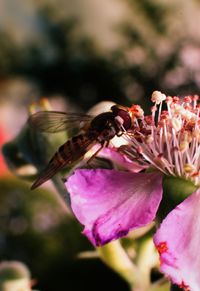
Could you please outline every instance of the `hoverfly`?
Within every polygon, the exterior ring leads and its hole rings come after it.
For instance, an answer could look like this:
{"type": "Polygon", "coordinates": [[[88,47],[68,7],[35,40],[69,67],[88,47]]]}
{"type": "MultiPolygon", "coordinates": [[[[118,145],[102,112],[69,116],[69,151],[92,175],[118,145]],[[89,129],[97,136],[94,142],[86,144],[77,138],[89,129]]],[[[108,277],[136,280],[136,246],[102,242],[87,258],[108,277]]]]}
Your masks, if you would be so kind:
{"type": "Polygon", "coordinates": [[[33,129],[51,133],[59,132],[65,130],[69,131],[75,128],[79,128],[79,135],[74,136],[59,147],[57,151],[53,156],[44,170],[33,184],[31,190],[36,188],[54,176],[58,171],[82,158],[95,144],[99,144],[101,146],[93,156],[95,156],[103,147],[107,147],[112,138],[116,136],[120,136],[126,133],[126,131],[130,129],[132,125],[132,114],[130,108],[117,105],[113,105],[110,109],[110,111],[102,113],[96,116],[67,113],[55,111],[40,111],[30,116],[28,122],[33,129]]]}

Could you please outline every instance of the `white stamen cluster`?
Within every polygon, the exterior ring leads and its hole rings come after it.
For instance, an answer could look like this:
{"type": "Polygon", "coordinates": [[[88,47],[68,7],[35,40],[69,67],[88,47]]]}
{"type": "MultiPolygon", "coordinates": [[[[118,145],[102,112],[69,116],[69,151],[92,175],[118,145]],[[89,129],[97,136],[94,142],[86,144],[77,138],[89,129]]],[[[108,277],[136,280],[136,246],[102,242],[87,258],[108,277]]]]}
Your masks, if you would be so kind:
{"type": "Polygon", "coordinates": [[[196,185],[200,183],[200,106],[197,104],[198,96],[187,96],[182,99],[175,97],[166,96],[162,93],[158,91],[154,91],[151,100],[155,103],[151,110],[152,114],[147,116],[141,115],[133,120],[134,125],[128,139],[130,146],[123,149],[123,151],[129,158],[139,160],[137,161],[145,166],[153,166],[162,172],[167,175],[179,176],[193,181],[196,185]],[[163,102],[166,102],[166,110],[163,110],[163,102]]]}

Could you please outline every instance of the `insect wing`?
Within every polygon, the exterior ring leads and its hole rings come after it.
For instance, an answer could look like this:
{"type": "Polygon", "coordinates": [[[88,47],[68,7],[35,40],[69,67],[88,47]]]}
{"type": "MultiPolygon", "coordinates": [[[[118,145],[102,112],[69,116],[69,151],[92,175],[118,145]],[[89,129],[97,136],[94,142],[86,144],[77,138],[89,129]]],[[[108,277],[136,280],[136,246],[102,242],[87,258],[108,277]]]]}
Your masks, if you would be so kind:
{"type": "Polygon", "coordinates": [[[90,122],[93,118],[93,116],[89,115],[73,113],[68,113],[56,111],[39,111],[29,117],[28,122],[30,126],[36,130],[43,131],[41,132],[54,133],[64,131],[69,131],[78,130],[80,131],[82,127],[88,126],[90,122]]]}

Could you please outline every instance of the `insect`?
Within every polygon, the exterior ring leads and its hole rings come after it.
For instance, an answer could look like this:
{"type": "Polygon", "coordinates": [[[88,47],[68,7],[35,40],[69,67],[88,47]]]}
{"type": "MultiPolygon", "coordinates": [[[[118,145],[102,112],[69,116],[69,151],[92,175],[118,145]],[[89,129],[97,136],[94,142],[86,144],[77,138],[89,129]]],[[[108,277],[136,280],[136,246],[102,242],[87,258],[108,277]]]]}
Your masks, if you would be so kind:
{"type": "Polygon", "coordinates": [[[33,129],[51,133],[59,132],[65,130],[69,133],[74,129],[79,129],[79,134],[74,136],[59,147],[57,151],[53,156],[44,170],[33,184],[31,190],[36,188],[54,176],[58,171],[82,158],[95,144],[99,144],[100,146],[96,153],[92,156],[94,157],[103,147],[107,147],[112,138],[116,136],[120,136],[126,133],[126,131],[130,129],[132,125],[132,114],[128,107],[124,107],[119,105],[113,105],[110,109],[110,111],[102,113],[96,116],[68,113],[53,111],[40,111],[30,116],[28,122],[33,129]]]}

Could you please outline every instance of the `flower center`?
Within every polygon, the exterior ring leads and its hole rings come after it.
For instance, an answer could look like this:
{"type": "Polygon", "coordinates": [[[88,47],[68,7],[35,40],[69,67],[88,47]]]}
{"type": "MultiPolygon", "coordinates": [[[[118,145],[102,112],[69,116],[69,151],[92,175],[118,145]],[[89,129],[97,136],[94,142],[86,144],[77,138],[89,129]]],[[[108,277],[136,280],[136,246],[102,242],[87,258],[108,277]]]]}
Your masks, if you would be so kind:
{"type": "Polygon", "coordinates": [[[154,105],[151,109],[151,115],[144,116],[142,109],[140,111],[138,105],[133,105],[130,109],[133,125],[131,130],[128,134],[129,147],[125,147],[121,150],[130,158],[136,160],[141,164],[145,166],[153,166],[165,174],[168,175],[183,177],[192,181],[196,185],[200,184],[200,173],[199,169],[200,163],[200,119],[199,115],[200,107],[197,103],[199,96],[187,96],[181,100],[177,97],[173,97],[167,96],[158,91],[154,91],[151,99],[154,105]],[[163,102],[166,108],[167,109],[163,110],[163,102]]]}

